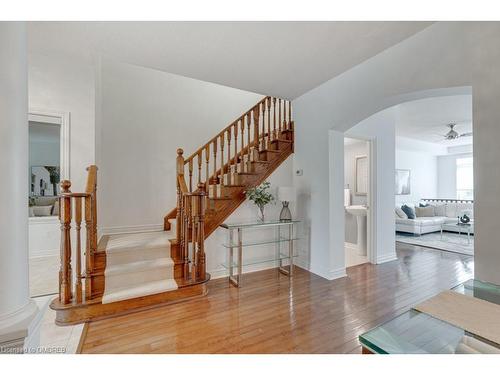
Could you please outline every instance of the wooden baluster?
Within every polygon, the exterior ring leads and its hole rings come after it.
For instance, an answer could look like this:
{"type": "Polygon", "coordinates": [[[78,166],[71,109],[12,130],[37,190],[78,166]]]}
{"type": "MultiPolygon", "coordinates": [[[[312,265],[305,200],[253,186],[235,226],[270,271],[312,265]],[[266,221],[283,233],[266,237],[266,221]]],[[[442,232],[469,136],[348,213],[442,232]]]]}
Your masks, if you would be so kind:
{"type": "Polygon", "coordinates": [[[265,115],[266,109],[267,97],[262,103],[262,127],[261,142],[259,150],[262,151],[266,149],[266,136],[265,119],[265,115]]]}
{"type": "Polygon", "coordinates": [[[217,142],[217,138],[215,138],[213,144],[213,151],[214,159],[213,163],[214,169],[213,177],[214,181],[213,190],[213,197],[216,198],[217,198],[217,151],[218,147],[217,142]]]}
{"type": "Polygon", "coordinates": [[[278,138],[282,137],[281,136],[282,127],[281,116],[281,105],[282,99],[279,99],[278,102],[278,138]]]}
{"type": "Polygon", "coordinates": [[[206,193],[202,184],[199,188],[199,192],[198,217],[198,244],[197,263],[198,269],[197,271],[199,280],[206,280],[206,258],[204,248],[204,242],[205,238],[204,229],[205,207],[205,197],[206,193]]]}
{"type": "Polygon", "coordinates": [[[192,254],[191,274],[191,278],[194,282],[197,278],[196,276],[197,266],[197,261],[196,257],[197,251],[197,220],[198,212],[197,214],[198,206],[197,195],[190,195],[191,213],[190,217],[191,223],[191,232],[192,254]]]}
{"type": "Polygon", "coordinates": [[[76,241],[76,262],[75,260],[76,274],[75,286],[76,302],[78,303],[82,303],[82,287],[81,258],[81,233],[82,211],[82,197],[75,197],[75,219],[76,241]]]}
{"type": "Polygon", "coordinates": [[[259,114],[260,110],[258,105],[257,107],[255,107],[253,112],[254,128],[254,135],[253,156],[253,161],[255,161],[259,160],[259,155],[258,157],[259,151],[259,114]]]}
{"type": "Polygon", "coordinates": [[[220,146],[221,154],[221,158],[220,181],[220,195],[221,197],[224,196],[224,188],[223,190],[224,184],[224,147],[225,139],[224,134],[226,133],[222,133],[220,136],[220,146]]]}
{"type": "Polygon", "coordinates": [[[193,167],[193,160],[192,157],[189,161],[189,192],[191,192],[193,191],[192,187],[192,183],[193,167]]]}
{"type": "MultiPolygon", "coordinates": [[[[71,282],[72,278],[71,271],[71,213],[72,215],[71,206],[71,197],[62,195],[60,200],[61,220],[61,234],[60,251],[61,261],[59,275],[60,286],[59,287],[59,299],[62,304],[68,304],[72,298],[71,287],[71,282]]],[[[61,183],[61,187],[62,193],[70,193],[71,182],[67,180],[63,180],[61,183]]]]}
{"type": "Polygon", "coordinates": [[[284,100],[283,103],[283,131],[287,129],[286,116],[287,118],[286,104],[286,100],[284,100]]]}
{"type": "Polygon", "coordinates": [[[251,112],[248,112],[246,118],[247,116],[247,136],[248,140],[247,149],[247,172],[250,172],[251,168],[251,161],[253,148],[251,145],[251,112]]]}
{"type": "Polygon", "coordinates": [[[198,168],[198,184],[202,183],[201,182],[201,178],[202,160],[202,151],[201,151],[197,154],[198,168]]]}
{"type": "Polygon", "coordinates": [[[244,138],[245,124],[244,122],[245,116],[243,116],[240,121],[242,121],[240,123],[241,143],[241,149],[240,153],[241,157],[240,166],[240,172],[243,173],[245,169],[245,163],[244,144],[244,138]]]}
{"type": "Polygon", "coordinates": [[[184,219],[184,223],[183,228],[184,232],[183,236],[184,240],[183,244],[184,248],[183,250],[184,262],[184,268],[183,272],[186,280],[189,278],[189,235],[191,207],[190,208],[189,202],[190,197],[187,193],[183,195],[184,207],[184,213],[183,211],[184,219]]]}
{"type": "Polygon", "coordinates": [[[90,300],[92,296],[91,282],[92,264],[92,251],[91,247],[92,237],[92,196],[85,196],[85,219],[86,241],[86,245],[85,258],[86,262],[85,275],[85,299],[90,300]]]}
{"type": "Polygon", "coordinates": [[[291,116],[292,118],[291,107],[291,101],[288,101],[288,130],[292,130],[292,123],[291,116]]]}
{"type": "MultiPolygon", "coordinates": [[[[182,207],[182,192],[180,187],[178,178],[181,176],[184,178],[184,169],[185,163],[183,155],[183,148],[177,149],[176,166],[176,177],[177,177],[176,181],[177,191],[177,207],[182,207]]],[[[182,217],[181,212],[178,208],[176,217],[176,239],[180,239],[182,234],[181,230],[182,222],[182,217]]]]}
{"type": "Polygon", "coordinates": [[[231,177],[232,172],[231,167],[231,127],[229,127],[227,131],[227,141],[228,145],[227,150],[227,181],[226,179],[227,185],[231,185],[232,184],[231,177]]]}
{"type": "Polygon", "coordinates": [[[273,98],[273,139],[275,140],[277,137],[276,118],[276,98],[273,98]]]}
{"type": "Polygon", "coordinates": [[[270,97],[267,101],[267,112],[268,116],[267,121],[267,128],[268,132],[267,137],[267,149],[270,149],[272,137],[271,122],[271,99],[270,97]]]}
{"type": "Polygon", "coordinates": [[[237,122],[233,125],[234,129],[234,160],[233,179],[233,184],[236,184],[236,180],[238,171],[238,163],[239,159],[238,152],[238,129],[239,123],[237,122]]]}
{"type": "Polygon", "coordinates": [[[205,167],[206,165],[205,172],[205,191],[207,192],[207,196],[208,198],[209,190],[209,178],[210,178],[209,173],[209,169],[210,149],[210,144],[207,144],[205,148],[205,167]]]}

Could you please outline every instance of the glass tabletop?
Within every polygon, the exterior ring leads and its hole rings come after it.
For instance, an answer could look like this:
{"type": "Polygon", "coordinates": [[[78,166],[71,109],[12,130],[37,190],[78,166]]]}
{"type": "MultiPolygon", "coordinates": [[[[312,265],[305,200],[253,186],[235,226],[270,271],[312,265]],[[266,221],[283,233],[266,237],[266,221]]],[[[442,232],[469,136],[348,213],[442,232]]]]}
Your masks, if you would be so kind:
{"type": "Polygon", "coordinates": [[[289,220],[285,221],[275,220],[271,220],[269,221],[257,221],[253,222],[235,223],[224,223],[220,225],[220,227],[228,229],[232,229],[245,228],[254,227],[275,226],[279,226],[295,224],[301,222],[298,220],[289,220]]]}
{"type": "Polygon", "coordinates": [[[443,223],[442,226],[444,228],[448,227],[451,228],[457,228],[462,229],[465,231],[474,229],[474,224],[467,224],[449,223],[443,223]]]}
{"type": "MultiPolygon", "coordinates": [[[[421,354],[425,353],[440,354],[465,353],[500,353],[500,346],[457,327],[426,314],[412,309],[381,325],[359,336],[360,343],[366,348],[375,353],[382,354],[421,354]]],[[[500,304],[500,287],[475,280],[470,280],[453,288],[454,291],[486,300],[493,303],[500,304]]]]}

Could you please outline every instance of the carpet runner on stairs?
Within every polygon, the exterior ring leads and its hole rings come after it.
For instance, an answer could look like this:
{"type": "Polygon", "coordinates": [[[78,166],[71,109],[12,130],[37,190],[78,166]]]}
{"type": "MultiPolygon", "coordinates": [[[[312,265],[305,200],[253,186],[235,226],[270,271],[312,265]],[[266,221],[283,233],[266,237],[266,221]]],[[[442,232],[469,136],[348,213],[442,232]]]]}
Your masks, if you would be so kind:
{"type": "Polygon", "coordinates": [[[173,231],[167,232],[157,232],[111,235],[107,241],[106,250],[105,288],[102,300],[103,304],[115,302],[164,292],[177,289],[177,284],[174,279],[174,263],[170,255],[170,239],[174,237],[173,231]]]}

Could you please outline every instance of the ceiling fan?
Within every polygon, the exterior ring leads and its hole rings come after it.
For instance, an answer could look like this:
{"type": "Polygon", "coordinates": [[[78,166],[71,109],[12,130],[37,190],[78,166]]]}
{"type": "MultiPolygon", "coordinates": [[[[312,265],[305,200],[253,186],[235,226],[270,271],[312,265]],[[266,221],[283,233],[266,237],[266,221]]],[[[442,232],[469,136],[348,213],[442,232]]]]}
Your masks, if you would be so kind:
{"type": "Polygon", "coordinates": [[[464,133],[461,134],[454,130],[454,127],[458,124],[454,123],[450,123],[450,124],[445,125],[451,129],[444,135],[445,140],[454,140],[463,137],[469,137],[473,135],[473,133],[472,132],[468,132],[464,133]]]}

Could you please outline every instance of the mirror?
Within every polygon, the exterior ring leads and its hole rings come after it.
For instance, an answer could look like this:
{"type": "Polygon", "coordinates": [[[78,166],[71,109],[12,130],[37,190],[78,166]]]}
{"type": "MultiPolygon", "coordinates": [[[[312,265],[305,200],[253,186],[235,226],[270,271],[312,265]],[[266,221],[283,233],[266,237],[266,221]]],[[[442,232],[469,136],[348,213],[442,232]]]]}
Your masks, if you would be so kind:
{"type": "Polygon", "coordinates": [[[356,157],[355,162],[355,171],[356,175],[355,188],[355,195],[367,195],[368,189],[368,159],[366,155],[364,156],[360,156],[356,157]]]}

